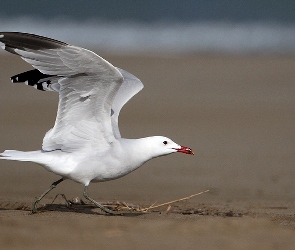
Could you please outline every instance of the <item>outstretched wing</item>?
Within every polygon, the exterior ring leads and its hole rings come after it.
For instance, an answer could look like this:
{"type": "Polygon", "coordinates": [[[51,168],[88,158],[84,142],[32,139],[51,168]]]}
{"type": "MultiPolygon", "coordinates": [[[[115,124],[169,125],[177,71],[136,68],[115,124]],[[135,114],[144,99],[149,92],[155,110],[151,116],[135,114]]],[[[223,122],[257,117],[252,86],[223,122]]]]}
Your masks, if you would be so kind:
{"type": "Polygon", "coordinates": [[[103,150],[110,145],[115,138],[112,128],[110,113],[113,100],[123,81],[122,75],[118,69],[102,58],[93,52],[88,50],[52,39],[30,34],[11,32],[0,32],[0,42],[4,43],[4,49],[20,56],[43,74],[48,75],[48,78],[54,79],[54,84],[58,83],[60,87],[53,90],[59,91],[59,102],[57,115],[54,127],[46,133],[43,142],[43,150],[47,151],[59,149],[70,152],[87,147],[97,150],[103,150]]]}
{"type": "MultiPolygon", "coordinates": [[[[136,77],[130,73],[122,69],[117,68],[121,73],[124,79],[122,84],[116,95],[112,105],[111,116],[111,120],[112,124],[113,132],[116,138],[121,138],[121,136],[118,125],[118,118],[121,110],[124,105],[136,94],[144,87],[141,81],[136,77]]],[[[59,92],[60,86],[58,81],[60,77],[56,76],[52,76],[43,74],[36,69],[21,73],[11,77],[12,83],[18,83],[23,82],[39,90],[46,91],[54,91],[59,92]]]]}
{"type": "Polygon", "coordinates": [[[111,114],[113,131],[116,138],[120,138],[121,137],[118,125],[118,120],[119,114],[123,106],[135,95],[144,87],[143,83],[136,77],[130,73],[122,69],[118,68],[117,68],[121,73],[124,79],[124,80],[120,88],[115,97],[112,107],[112,112],[111,114]]]}

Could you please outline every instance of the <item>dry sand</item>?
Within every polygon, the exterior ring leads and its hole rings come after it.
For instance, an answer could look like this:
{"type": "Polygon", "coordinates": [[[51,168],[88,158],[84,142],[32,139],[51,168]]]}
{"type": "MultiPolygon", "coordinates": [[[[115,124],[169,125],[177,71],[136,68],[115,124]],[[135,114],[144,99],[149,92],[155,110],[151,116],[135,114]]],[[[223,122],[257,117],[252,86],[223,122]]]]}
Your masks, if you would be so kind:
{"type": "MultiPolygon", "coordinates": [[[[138,170],[125,177],[114,181],[90,185],[89,195],[99,201],[122,201],[147,206],[155,202],[159,203],[180,198],[209,189],[209,192],[172,206],[169,212],[165,212],[166,206],[151,213],[135,216],[105,216],[97,209],[82,205],[66,208],[63,199],[59,197],[41,213],[30,215],[28,209],[34,199],[59,177],[32,163],[0,161],[0,249],[93,249],[101,247],[108,249],[289,249],[295,249],[295,126],[295,57],[288,57],[203,55],[183,56],[122,56],[102,55],[115,65],[133,73],[143,81],[145,89],[132,99],[123,109],[120,118],[120,126],[123,136],[133,138],[154,135],[165,135],[177,142],[195,149],[195,156],[176,154],[154,159],[138,170]]],[[[40,149],[44,134],[54,123],[57,105],[57,94],[37,91],[23,84],[10,84],[9,76],[31,69],[28,65],[15,56],[0,54],[1,75],[0,94],[0,151],[7,149],[32,150],[40,149]]],[[[82,197],[83,186],[71,181],[65,181],[49,194],[40,204],[50,204],[57,194],[65,194],[67,198],[82,197]]]]}

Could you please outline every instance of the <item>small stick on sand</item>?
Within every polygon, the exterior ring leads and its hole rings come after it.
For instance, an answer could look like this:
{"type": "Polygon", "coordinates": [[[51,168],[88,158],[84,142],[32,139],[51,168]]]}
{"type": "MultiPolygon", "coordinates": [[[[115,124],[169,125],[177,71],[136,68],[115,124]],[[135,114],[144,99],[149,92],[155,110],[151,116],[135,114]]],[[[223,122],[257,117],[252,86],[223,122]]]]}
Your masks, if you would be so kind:
{"type": "Polygon", "coordinates": [[[155,203],[149,207],[147,208],[143,208],[142,210],[143,212],[147,212],[148,210],[156,208],[167,205],[171,205],[170,204],[182,201],[187,200],[191,198],[207,192],[209,192],[209,190],[205,190],[205,191],[200,192],[196,194],[191,195],[183,198],[179,199],[164,203],[158,205],[154,205],[155,203]]]}

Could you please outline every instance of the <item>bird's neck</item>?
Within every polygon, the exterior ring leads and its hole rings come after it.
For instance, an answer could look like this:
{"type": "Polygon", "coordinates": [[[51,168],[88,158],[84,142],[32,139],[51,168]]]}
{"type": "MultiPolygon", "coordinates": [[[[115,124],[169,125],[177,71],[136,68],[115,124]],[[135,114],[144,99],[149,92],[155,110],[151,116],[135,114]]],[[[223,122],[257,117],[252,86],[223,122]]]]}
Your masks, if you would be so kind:
{"type": "Polygon", "coordinates": [[[121,139],[121,144],[126,154],[129,158],[131,160],[136,163],[141,164],[141,165],[147,161],[155,157],[157,157],[152,150],[149,142],[150,138],[151,137],[144,137],[146,138],[134,139],[121,139]]]}

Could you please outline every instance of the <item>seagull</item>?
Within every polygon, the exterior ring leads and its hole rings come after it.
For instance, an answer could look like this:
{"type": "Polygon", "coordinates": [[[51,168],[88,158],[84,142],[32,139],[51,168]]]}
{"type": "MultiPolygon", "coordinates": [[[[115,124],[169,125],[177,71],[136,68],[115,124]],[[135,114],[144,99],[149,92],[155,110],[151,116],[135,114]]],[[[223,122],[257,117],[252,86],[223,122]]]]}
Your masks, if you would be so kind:
{"type": "Polygon", "coordinates": [[[0,32],[0,41],[4,50],[17,55],[31,65],[35,69],[10,77],[13,83],[23,82],[41,91],[53,91],[58,92],[59,96],[58,110],[54,126],[45,134],[41,150],[29,151],[6,150],[0,154],[0,159],[34,162],[42,166],[48,171],[52,172],[62,177],[53,183],[45,192],[35,199],[32,208],[32,213],[37,212],[37,206],[43,197],[64,180],[69,179],[84,185],[84,197],[107,214],[114,215],[119,213],[109,209],[88,196],[88,187],[91,182],[101,182],[116,179],[126,175],[135,170],[151,159],[157,157],[177,152],[193,155],[193,150],[185,146],[181,146],[165,136],[154,136],[137,139],[128,139],[122,138],[118,127],[118,119],[121,107],[143,88],[143,84],[138,78],[126,71],[116,67],[92,51],[53,39],[32,34],[16,32],[0,32]]]}

